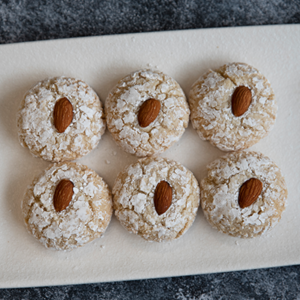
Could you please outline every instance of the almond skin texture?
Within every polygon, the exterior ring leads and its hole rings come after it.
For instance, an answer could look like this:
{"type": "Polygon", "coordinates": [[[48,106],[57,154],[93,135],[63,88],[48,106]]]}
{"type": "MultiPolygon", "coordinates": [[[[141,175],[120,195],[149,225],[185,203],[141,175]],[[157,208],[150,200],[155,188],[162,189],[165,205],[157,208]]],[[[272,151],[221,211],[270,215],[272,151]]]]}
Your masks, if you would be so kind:
{"type": "Polygon", "coordinates": [[[138,121],[140,126],[142,127],[146,127],[150,125],[157,117],[159,113],[161,106],[161,105],[160,101],[153,99],[147,99],[141,106],[138,115],[138,121]]]}
{"type": "Polygon", "coordinates": [[[250,105],[252,100],[252,96],[251,91],[248,87],[242,86],[240,86],[236,88],[232,96],[232,113],[237,117],[242,116],[248,109],[250,105]]]}
{"type": "Polygon", "coordinates": [[[73,193],[74,193],[73,190],[74,185],[70,180],[64,179],[62,180],[61,180],[57,186],[54,194],[53,201],[54,207],[57,212],[60,212],[67,208],[67,207],[72,199],[73,193]]]}
{"type": "Polygon", "coordinates": [[[254,203],[257,199],[261,193],[263,185],[261,181],[255,178],[251,178],[243,183],[244,184],[240,187],[239,196],[239,205],[242,209],[247,207],[254,203]]]}
{"type": "Polygon", "coordinates": [[[168,182],[164,181],[162,181],[157,184],[154,196],[154,202],[156,211],[158,215],[160,215],[166,212],[170,206],[172,202],[172,189],[168,182]]]}
{"type": "Polygon", "coordinates": [[[55,105],[53,114],[54,120],[54,125],[59,133],[63,133],[65,131],[72,121],[73,117],[73,107],[69,100],[66,98],[62,98],[57,101],[55,105]]]}

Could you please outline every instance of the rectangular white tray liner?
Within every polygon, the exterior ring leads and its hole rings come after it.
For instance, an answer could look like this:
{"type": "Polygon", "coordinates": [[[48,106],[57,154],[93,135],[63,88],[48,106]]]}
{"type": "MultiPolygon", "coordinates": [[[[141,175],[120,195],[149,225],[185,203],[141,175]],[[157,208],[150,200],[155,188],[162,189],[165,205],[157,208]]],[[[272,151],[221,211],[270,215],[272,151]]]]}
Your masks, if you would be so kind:
{"type": "MultiPolygon", "coordinates": [[[[300,25],[285,25],[281,26],[246,27],[132,34],[0,45],[0,167],[0,287],[19,287],[87,283],[184,275],[280,266],[300,263],[300,101],[300,25]],[[57,252],[45,248],[25,231],[20,205],[26,187],[49,163],[33,157],[28,151],[19,145],[16,126],[16,114],[24,93],[37,82],[48,77],[65,75],[83,79],[92,86],[104,102],[109,91],[120,78],[140,68],[155,67],[176,79],[187,94],[193,82],[210,68],[216,68],[228,62],[245,62],[259,69],[270,81],[274,89],[279,107],[276,124],[269,136],[250,149],[261,151],[275,161],[281,169],[286,179],[289,191],[288,206],[280,223],[267,236],[246,240],[237,239],[218,232],[210,227],[200,210],[194,224],[184,236],[176,241],[164,243],[150,243],[137,236],[128,233],[114,217],[106,232],[104,237],[72,252],[57,252]]],[[[206,175],[206,164],[226,153],[199,139],[190,125],[180,141],[162,155],[179,161],[193,172],[199,181],[206,175]]],[[[79,161],[95,170],[112,187],[116,176],[124,166],[137,160],[134,156],[122,152],[115,144],[107,130],[97,148],[89,155],[79,161]]]]}

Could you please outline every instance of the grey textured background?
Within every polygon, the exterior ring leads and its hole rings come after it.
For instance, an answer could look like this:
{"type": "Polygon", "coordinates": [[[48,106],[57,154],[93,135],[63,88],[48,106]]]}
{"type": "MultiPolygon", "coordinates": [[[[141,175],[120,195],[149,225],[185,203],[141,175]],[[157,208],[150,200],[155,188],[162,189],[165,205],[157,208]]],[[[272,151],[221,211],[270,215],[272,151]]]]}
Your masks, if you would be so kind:
{"type": "Polygon", "coordinates": [[[144,0],[110,0],[96,1],[92,0],[80,1],[45,0],[41,1],[35,0],[5,0],[0,3],[0,43],[10,43],[50,39],[110,34],[182,29],[230,26],[239,26],[273,24],[299,23],[300,17],[300,1],[276,0],[253,0],[249,1],[237,0],[216,0],[208,1],[202,0],[198,1],[194,0],[160,0],[156,1],[144,0]]]}
{"type": "Polygon", "coordinates": [[[144,299],[167,300],[171,299],[182,300],[203,300],[220,299],[225,300],[258,299],[262,300],[267,299],[277,300],[278,299],[300,299],[300,290],[299,267],[283,267],[277,268],[247,271],[224,273],[192,276],[158,279],[108,283],[79,285],[73,286],[49,287],[4,290],[0,290],[0,299],[41,299],[62,300],[71,299],[76,300],[80,299],[93,300],[129,300],[144,299]]]}
{"type": "MultiPolygon", "coordinates": [[[[276,0],[253,0],[249,1],[237,0],[228,1],[164,0],[157,1],[143,0],[139,1],[121,0],[87,1],[37,0],[6,0],[0,2],[0,44],[74,37],[139,32],[232,26],[300,23],[300,1],[276,0]]],[[[63,299],[109,299],[123,300],[142,299],[176,299],[183,300],[240,299],[300,299],[300,266],[285,267],[235,272],[147,280],[52,287],[46,287],[19,289],[0,289],[0,299],[63,299]]],[[[0,58],[0,62],[4,63],[4,58],[0,58]]]]}

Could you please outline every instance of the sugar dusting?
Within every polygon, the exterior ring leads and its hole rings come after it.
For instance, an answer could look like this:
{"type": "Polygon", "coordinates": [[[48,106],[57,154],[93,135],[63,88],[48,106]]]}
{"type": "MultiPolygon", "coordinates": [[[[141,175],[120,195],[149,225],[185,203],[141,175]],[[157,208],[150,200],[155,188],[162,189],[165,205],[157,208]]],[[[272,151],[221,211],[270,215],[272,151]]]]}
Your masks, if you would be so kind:
{"type": "Polygon", "coordinates": [[[208,176],[201,181],[201,205],[205,215],[208,220],[214,227],[223,232],[234,236],[243,237],[253,237],[264,233],[276,225],[279,221],[286,205],[287,191],[286,185],[278,167],[267,157],[257,152],[238,152],[227,155],[216,160],[207,166],[208,172],[208,176]],[[241,209],[238,203],[238,196],[240,187],[244,182],[251,178],[258,178],[263,184],[263,188],[262,192],[256,201],[248,207],[241,209]]]}
{"type": "Polygon", "coordinates": [[[121,224],[131,232],[141,235],[144,239],[157,241],[170,240],[180,237],[192,224],[195,218],[199,204],[199,188],[198,183],[193,174],[188,170],[177,162],[162,158],[151,158],[141,159],[136,163],[131,165],[118,175],[113,188],[114,203],[115,213],[121,224]],[[167,181],[172,188],[172,204],[168,210],[162,215],[158,215],[155,209],[153,198],[157,184],[163,180],[167,181]]]}
{"type": "Polygon", "coordinates": [[[32,185],[28,187],[26,194],[22,203],[22,209],[24,216],[27,229],[47,247],[54,248],[58,250],[68,250],[79,247],[103,234],[110,221],[112,213],[112,202],[111,195],[106,184],[95,172],[82,165],[73,163],[62,163],[58,164],[54,164],[44,171],[42,175],[35,179],[32,185]],[[72,199],[68,207],[64,210],[60,212],[56,212],[53,205],[53,197],[57,184],[63,179],[68,179],[72,181],[74,185],[72,199]]]}
{"type": "Polygon", "coordinates": [[[254,68],[248,65],[240,63],[233,63],[222,66],[219,70],[214,71],[210,70],[196,81],[193,85],[190,92],[189,98],[191,110],[191,119],[193,127],[197,130],[200,138],[209,141],[223,151],[230,151],[244,149],[249,147],[254,144],[267,135],[272,128],[275,122],[277,110],[277,106],[272,88],[266,78],[262,75],[254,68]],[[232,114],[231,105],[231,97],[236,87],[245,86],[251,90],[252,96],[252,101],[247,111],[241,117],[236,117],[232,114]]]}
{"type": "Polygon", "coordinates": [[[105,130],[105,124],[102,105],[97,95],[87,84],[80,80],[66,77],[57,77],[42,81],[28,91],[23,100],[18,115],[18,129],[19,139],[22,146],[28,147],[32,154],[41,157],[46,160],[56,162],[75,159],[84,156],[97,146],[101,137],[105,130]],[[70,125],[64,133],[58,133],[53,124],[53,111],[56,101],[66,96],[73,106],[73,119],[70,125]]]}
{"type": "Polygon", "coordinates": [[[189,115],[190,111],[184,93],[176,81],[170,77],[160,72],[145,69],[133,73],[120,80],[109,94],[105,105],[107,117],[107,125],[117,143],[121,146],[123,150],[138,156],[147,156],[163,152],[179,139],[188,125],[189,115]],[[151,98],[161,101],[161,110],[155,121],[145,128],[140,127],[138,121],[137,117],[141,104],[151,98]]]}

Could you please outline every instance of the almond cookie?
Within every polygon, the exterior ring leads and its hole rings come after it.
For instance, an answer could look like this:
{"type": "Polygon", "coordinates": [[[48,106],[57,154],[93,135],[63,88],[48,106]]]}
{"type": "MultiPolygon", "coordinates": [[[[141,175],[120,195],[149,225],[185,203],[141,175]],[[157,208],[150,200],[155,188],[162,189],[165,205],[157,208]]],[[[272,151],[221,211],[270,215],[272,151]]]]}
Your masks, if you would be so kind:
{"type": "Polygon", "coordinates": [[[271,229],[280,221],[282,213],[285,209],[287,196],[288,193],[285,181],[278,167],[267,157],[257,152],[247,152],[243,151],[229,154],[214,161],[207,166],[208,176],[201,181],[201,204],[204,214],[211,225],[220,231],[235,237],[250,238],[261,235],[271,229]]]}
{"type": "Polygon", "coordinates": [[[107,185],[94,171],[83,165],[77,163],[65,162],[61,162],[50,166],[39,176],[35,178],[33,182],[27,189],[22,204],[22,210],[26,226],[29,232],[35,236],[45,247],[60,250],[71,250],[81,246],[101,236],[106,229],[111,219],[112,213],[112,197],[107,185]]]}
{"type": "Polygon", "coordinates": [[[234,151],[248,148],[267,135],[274,125],[276,117],[277,109],[274,93],[267,79],[256,69],[244,63],[230,63],[214,71],[210,70],[196,81],[193,85],[190,91],[189,98],[191,113],[191,123],[201,139],[210,141],[211,144],[224,151],[234,151]]]}
{"type": "Polygon", "coordinates": [[[67,77],[55,77],[40,82],[26,93],[20,107],[17,120],[19,140],[22,146],[27,147],[34,156],[40,157],[48,161],[57,162],[77,159],[87,154],[95,148],[99,142],[101,137],[105,130],[105,123],[102,105],[97,95],[86,83],[81,80],[67,77]]]}
{"type": "Polygon", "coordinates": [[[146,240],[159,242],[163,241],[176,239],[185,233],[192,224],[196,216],[200,200],[200,195],[198,182],[192,173],[179,163],[165,158],[156,157],[140,159],[135,163],[128,166],[118,175],[113,188],[113,198],[115,214],[121,223],[129,232],[137,234],[146,240]]]}
{"type": "Polygon", "coordinates": [[[107,126],[117,144],[125,151],[141,157],[146,156],[150,156],[163,152],[179,140],[188,125],[190,111],[183,91],[175,80],[159,71],[147,70],[139,70],[127,76],[119,81],[109,94],[106,100],[105,106],[107,118],[107,126]]]}

